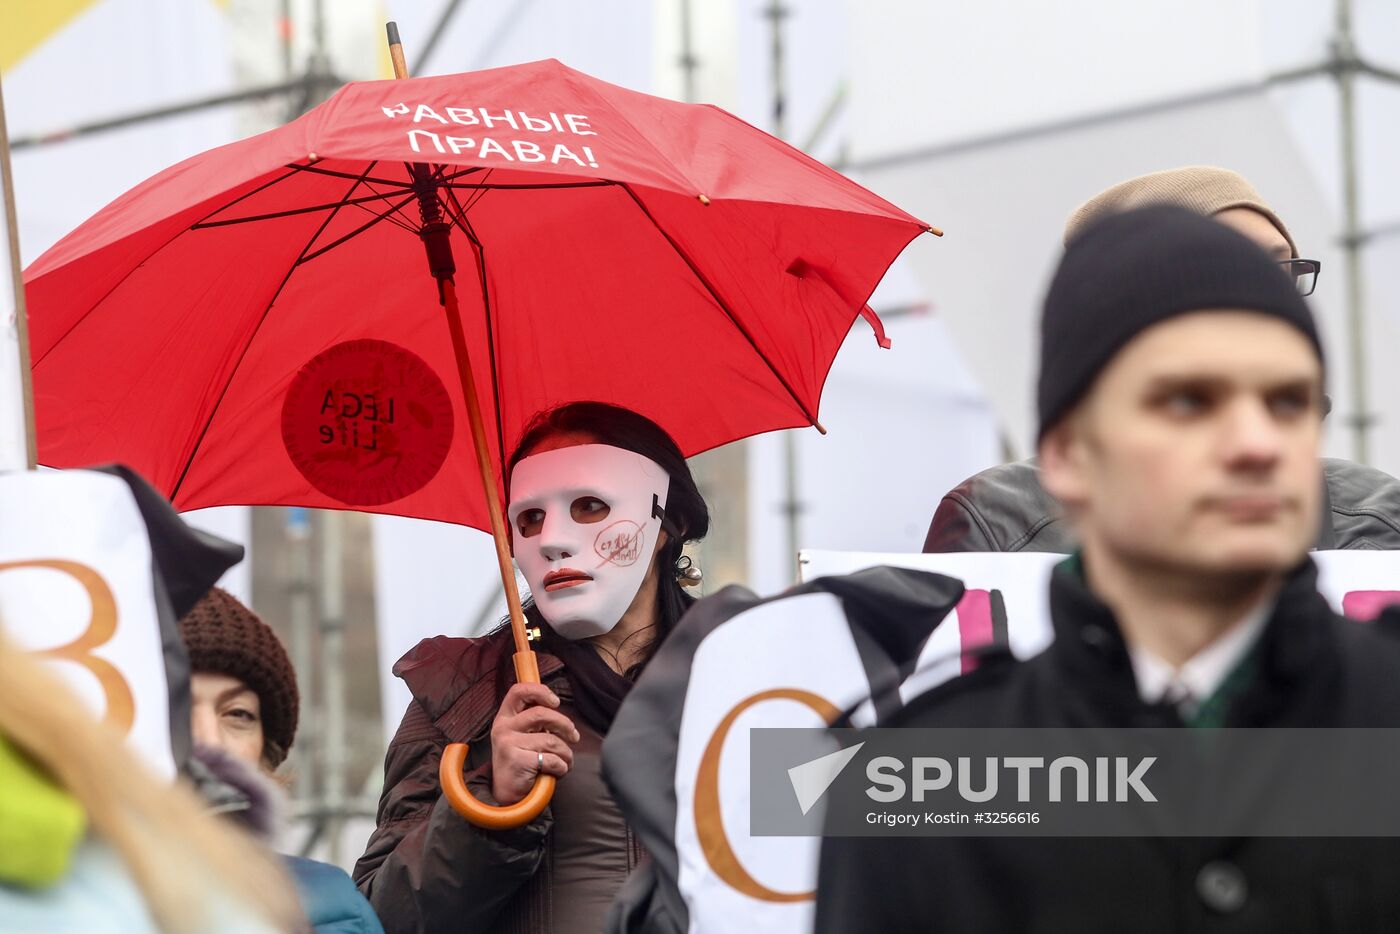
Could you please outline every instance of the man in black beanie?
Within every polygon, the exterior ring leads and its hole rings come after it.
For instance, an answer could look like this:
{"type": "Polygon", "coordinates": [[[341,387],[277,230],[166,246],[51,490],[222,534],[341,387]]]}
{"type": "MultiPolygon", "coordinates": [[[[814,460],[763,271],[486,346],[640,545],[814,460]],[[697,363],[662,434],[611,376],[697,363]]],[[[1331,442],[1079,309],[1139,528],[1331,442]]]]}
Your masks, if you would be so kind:
{"type": "MultiPolygon", "coordinates": [[[[1300,560],[1312,541],[1319,518],[1323,359],[1313,319],[1302,297],[1257,246],[1225,226],[1175,207],[1154,207],[1109,217],[1069,246],[1044,303],[1037,405],[1043,483],[1065,509],[1086,551],[1142,556],[1150,567],[1129,563],[1122,572],[1149,574],[1159,562],[1195,574],[1288,570],[1300,560]],[[1250,565],[1245,554],[1268,554],[1268,567],[1250,565]]],[[[1245,604],[1254,605],[1272,584],[1260,581],[1256,592],[1240,594],[1245,604]]]]}
{"type": "MultiPolygon", "coordinates": [[[[1367,627],[1338,617],[1316,589],[1316,568],[1306,556],[1319,520],[1324,357],[1311,314],[1289,281],[1261,249],[1225,226],[1178,208],[1152,206],[1103,219],[1070,244],[1045,300],[1038,390],[1039,450],[1045,486],[1062,502],[1082,549],[1055,569],[1049,589],[1054,641],[1044,652],[1022,663],[1003,651],[989,654],[977,669],[912,701],[889,725],[927,728],[1400,727],[1400,641],[1385,623],[1367,627]]],[[[1392,930],[1400,924],[1400,841],[1310,841],[1276,838],[1061,838],[1024,836],[828,837],[822,849],[816,931],[1079,931],[1092,932],[1392,930]]]]}

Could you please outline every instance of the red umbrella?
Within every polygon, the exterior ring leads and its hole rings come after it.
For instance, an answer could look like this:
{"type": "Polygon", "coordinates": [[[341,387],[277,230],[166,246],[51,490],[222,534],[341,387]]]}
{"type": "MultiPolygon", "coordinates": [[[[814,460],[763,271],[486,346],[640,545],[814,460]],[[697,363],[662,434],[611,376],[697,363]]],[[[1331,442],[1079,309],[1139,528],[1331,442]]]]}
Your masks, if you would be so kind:
{"type": "MultiPolygon", "coordinates": [[[[461,523],[495,532],[508,596],[514,592],[495,470],[531,415],[564,402],[587,399],[626,406],[665,426],[688,455],[761,431],[815,424],[820,392],[834,355],[858,313],[880,328],[864,304],[890,262],[927,225],[780,141],[715,107],[679,104],[601,82],[552,60],[461,75],[354,83],[289,125],[188,159],[125,193],[41,256],[26,270],[39,462],[60,467],[115,460],[133,466],[184,510],[223,504],[276,504],[363,510],[461,523]]],[[[511,599],[521,651],[526,633],[511,599]]]]}

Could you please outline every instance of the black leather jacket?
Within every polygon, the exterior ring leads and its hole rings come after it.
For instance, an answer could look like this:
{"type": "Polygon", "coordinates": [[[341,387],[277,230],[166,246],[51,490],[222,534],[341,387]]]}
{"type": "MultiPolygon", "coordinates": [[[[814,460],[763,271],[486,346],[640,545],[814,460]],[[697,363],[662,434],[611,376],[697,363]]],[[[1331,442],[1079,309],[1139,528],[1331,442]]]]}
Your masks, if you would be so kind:
{"type": "MultiPolygon", "coordinates": [[[[1075,547],[1071,530],[1054,499],[1040,486],[1038,469],[1032,460],[991,467],[963,482],[943,498],[932,520],[923,549],[927,553],[1014,551],[1070,553],[1075,547]]],[[[1316,549],[1400,550],[1400,480],[1373,468],[1345,460],[1324,458],[1324,514],[1316,549]]]]}

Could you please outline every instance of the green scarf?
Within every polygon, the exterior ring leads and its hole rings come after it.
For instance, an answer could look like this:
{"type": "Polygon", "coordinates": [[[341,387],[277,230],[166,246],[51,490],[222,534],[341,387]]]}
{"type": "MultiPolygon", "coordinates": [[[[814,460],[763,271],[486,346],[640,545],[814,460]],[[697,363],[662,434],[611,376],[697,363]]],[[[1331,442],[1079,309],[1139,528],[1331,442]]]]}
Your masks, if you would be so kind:
{"type": "MultiPolygon", "coordinates": [[[[1185,725],[1191,728],[1219,728],[1225,725],[1231,705],[1254,682],[1257,671],[1257,646],[1256,642],[1210,697],[1203,701],[1192,717],[1185,719],[1185,725]]],[[[1081,552],[1076,551],[1059,564],[1081,581],[1085,580],[1081,552]]]]}
{"type": "Polygon", "coordinates": [[[40,768],[0,735],[0,883],[33,888],[50,885],[66,875],[72,856],[86,831],[86,816],[81,805],[40,768]]]}
{"type": "Polygon", "coordinates": [[[1224,728],[1232,704],[1254,682],[1257,671],[1257,642],[1232,670],[1209,698],[1202,702],[1192,717],[1186,719],[1186,725],[1191,728],[1224,728]]]}

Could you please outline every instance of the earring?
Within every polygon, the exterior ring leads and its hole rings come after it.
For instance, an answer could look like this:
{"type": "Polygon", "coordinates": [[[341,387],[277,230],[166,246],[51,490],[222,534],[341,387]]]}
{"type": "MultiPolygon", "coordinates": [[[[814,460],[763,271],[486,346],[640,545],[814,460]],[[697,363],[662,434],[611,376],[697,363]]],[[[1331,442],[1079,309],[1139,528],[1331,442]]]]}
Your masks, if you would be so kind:
{"type": "Polygon", "coordinates": [[[695,587],[701,584],[703,575],[700,569],[696,567],[689,556],[683,555],[675,562],[675,577],[680,587],[695,587]]]}

